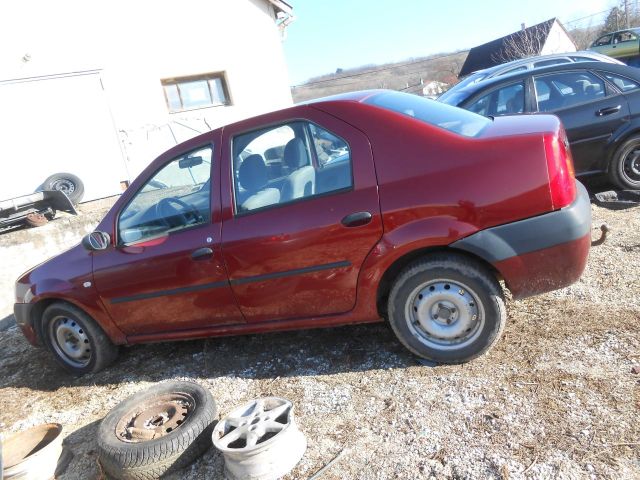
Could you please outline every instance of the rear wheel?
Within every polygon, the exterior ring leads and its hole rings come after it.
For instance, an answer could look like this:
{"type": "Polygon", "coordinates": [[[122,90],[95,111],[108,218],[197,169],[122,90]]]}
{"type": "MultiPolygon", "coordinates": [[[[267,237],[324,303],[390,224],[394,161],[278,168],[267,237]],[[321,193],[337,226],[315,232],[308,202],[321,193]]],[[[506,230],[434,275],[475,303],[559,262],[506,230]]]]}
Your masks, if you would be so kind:
{"type": "Polygon", "coordinates": [[[478,262],[456,254],[436,254],[410,265],[397,277],[390,294],[388,307],[390,324],[399,340],[411,351],[417,355],[441,363],[462,363],[473,359],[489,350],[502,334],[506,321],[506,311],[500,285],[488,269],[478,262]]]}
{"type": "Polygon", "coordinates": [[[88,315],[80,309],[65,303],[59,302],[51,305],[45,309],[42,318],[41,330],[44,342],[59,364],[70,372],[79,375],[98,372],[113,362],[118,357],[118,347],[112,343],[100,326],[88,315]]]}
{"type": "Polygon", "coordinates": [[[617,186],[622,189],[630,189],[635,190],[640,189],[640,136],[634,136],[625,141],[615,152],[613,159],[609,168],[609,176],[611,181],[617,186]]]}

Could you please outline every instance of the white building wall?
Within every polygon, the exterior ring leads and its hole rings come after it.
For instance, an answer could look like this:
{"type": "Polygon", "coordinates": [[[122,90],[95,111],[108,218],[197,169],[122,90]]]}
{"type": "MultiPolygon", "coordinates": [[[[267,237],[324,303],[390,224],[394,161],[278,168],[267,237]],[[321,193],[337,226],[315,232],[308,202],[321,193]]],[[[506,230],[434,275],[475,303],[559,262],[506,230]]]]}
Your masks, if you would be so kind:
{"type": "MultiPolygon", "coordinates": [[[[137,165],[130,170],[135,173],[175,141],[164,125],[173,120],[215,127],[257,114],[288,106],[292,103],[281,40],[272,6],[265,0],[183,0],[179,2],[162,0],[112,0],[100,3],[83,0],[22,0],[3,3],[0,10],[0,80],[100,69],[116,127],[121,133],[129,160],[137,165]],[[160,79],[202,74],[225,71],[231,104],[169,115],[160,79]],[[164,131],[156,142],[152,133],[164,131]],[[146,146],[139,139],[151,139],[146,146]]],[[[190,135],[188,129],[183,129],[181,141],[190,135]]]]}
{"type": "Polygon", "coordinates": [[[552,26],[546,41],[540,53],[542,55],[559,53],[574,52],[576,51],[576,47],[571,39],[557,21],[555,21],[552,26]]]}

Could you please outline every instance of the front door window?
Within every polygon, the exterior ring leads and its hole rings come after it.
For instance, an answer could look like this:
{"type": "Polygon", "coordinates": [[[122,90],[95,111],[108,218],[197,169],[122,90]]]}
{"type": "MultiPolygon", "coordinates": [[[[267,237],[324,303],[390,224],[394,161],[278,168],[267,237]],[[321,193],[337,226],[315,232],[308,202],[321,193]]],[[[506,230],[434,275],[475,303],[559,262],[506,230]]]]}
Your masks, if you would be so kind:
{"type": "Polygon", "coordinates": [[[181,156],[172,160],[151,177],[121,212],[118,222],[119,244],[129,244],[147,240],[210,222],[210,180],[212,152],[211,147],[205,147],[181,156]]]}
{"type": "Polygon", "coordinates": [[[494,116],[516,114],[523,113],[525,109],[525,105],[524,82],[519,82],[495,90],[477,100],[466,108],[475,113],[486,116],[494,116]]]}

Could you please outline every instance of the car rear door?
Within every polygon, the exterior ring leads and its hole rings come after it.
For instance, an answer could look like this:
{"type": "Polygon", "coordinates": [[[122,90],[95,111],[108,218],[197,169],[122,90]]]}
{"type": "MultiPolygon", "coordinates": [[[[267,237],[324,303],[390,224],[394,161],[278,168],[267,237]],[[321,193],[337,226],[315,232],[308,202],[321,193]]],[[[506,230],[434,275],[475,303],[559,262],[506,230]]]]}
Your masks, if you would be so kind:
{"type": "Polygon", "coordinates": [[[628,31],[625,31],[614,34],[613,43],[611,47],[612,51],[611,57],[619,58],[634,56],[640,54],[639,47],[639,38],[634,32],[628,31]]]}
{"type": "Polygon", "coordinates": [[[133,340],[148,340],[177,331],[205,330],[223,324],[245,323],[231,291],[220,250],[220,203],[219,198],[220,172],[220,134],[212,133],[211,141],[198,145],[190,144],[180,151],[173,150],[164,155],[155,169],[141,175],[123,196],[120,209],[114,220],[114,231],[117,244],[103,251],[94,252],[93,261],[95,286],[105,306],[120,329],[133,340]]]}
{"type": "Polygon", "coordinates": [[[222,250],[233,291],[242,312],[248,322],[263,322],[338,314],[350,311],[355,307],[359,271],[364,259],[382,236],[382,228],[373,158],[368,139],[362,132],[332,116],[307,106],[246,121],[224,129],[223,142],[222,202],[223,208],[222,250]],[[265,172],[265,153],[283,151],[283,176],[279,179],[265,172]],[[302,189],[301,181],[307,182],[302,189]]]}
{"type": "Polygon", "coordinates": [[[582,174],[601,171],[606,167],[606,144],[614,132],[629,121],[629,107],[626,98],[618,92],[608,87],[604,80],[592,72],[585,70],[570,70],[534,76],[536,111],[543,113],[553,113],[559,116],[563,123],[570,143],[577,174],[582,174]]]}

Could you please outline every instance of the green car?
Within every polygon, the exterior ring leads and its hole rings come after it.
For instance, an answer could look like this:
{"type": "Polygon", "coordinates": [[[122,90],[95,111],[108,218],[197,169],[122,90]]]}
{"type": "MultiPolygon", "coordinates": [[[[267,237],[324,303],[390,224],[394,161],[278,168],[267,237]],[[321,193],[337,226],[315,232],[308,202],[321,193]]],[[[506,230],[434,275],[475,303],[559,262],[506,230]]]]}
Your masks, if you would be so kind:
{"type": "Polygon", "coordinates": [[[615,58],[626,58],[640,56],[640,28],[632,28],[630,29],[608,33],[600,37],[590,46],[589,50],[595,51],[609,56],[615,58]]]}

